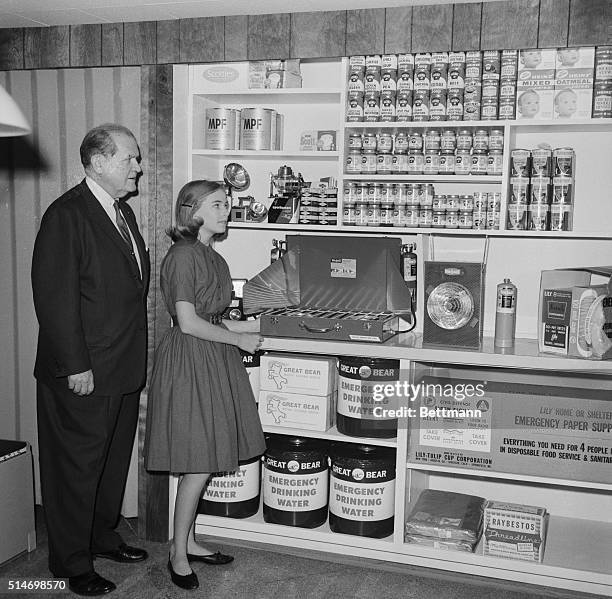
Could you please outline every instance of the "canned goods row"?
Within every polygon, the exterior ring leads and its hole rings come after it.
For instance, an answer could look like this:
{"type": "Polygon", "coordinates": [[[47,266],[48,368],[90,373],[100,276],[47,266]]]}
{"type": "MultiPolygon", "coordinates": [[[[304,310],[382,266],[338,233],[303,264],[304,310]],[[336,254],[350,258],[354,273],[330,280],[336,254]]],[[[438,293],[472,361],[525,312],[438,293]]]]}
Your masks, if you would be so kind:
{"type": "Polygon", "coordinates": [[[575,174],[575,153],[573,148],[567,147],[553,149],[549,148],[538,148],[531,150],[518,148],[511,150],[510,171],[511,177],[520,177],[527,178],[533,176],[553,177],[557,176],[561,176],[573,178],[575,174]]]}
{"type": "Polygon", "coordinates": [[[343,207],[343,225],[393,227],[425,228],[474,229],[499,229],[500,219],[500,214],[499,210],[489,213],[485,211],[465,210],[437,210],[427,207],[403,206],[395,206],[391,204],[372,204],[360,202],[343,207]]]}
{"type": "Polygon", "coordinates": [[[592,110],[591,114],[593,118],[612,118],[612,46],[598,46],[595,51],[594,76],[592,110]]]}
{"type": "Polygon", "coordinates": [[[445,129],[434,128],[423,131],[401,131],[395,134],[384,132],[351,133],[348,137],[348,150],[370,150],[382,153],[406,153],[410,150],[432,150],[453,151],[457,149],[466,150],[474,149],[479,150],[503,150],[504,134],[503,129],[498,128],[486,129],[478,128],[473,133],[471,129],[445,129]]]}
{"type": "Polygon", "coordinates": [[[403,205],[424,206],[432,206],[435,193],[434,184],[406,183],[351,182],[346,182],[344,186],[343,205],[347,205],[354,204],[358,202],[375,203],[390,203],[397,206],[403,205]]]}
{"type": "Polygon", "coordinates": [[[546,204],[533,204],[529,205],[521,203],[509,204],[507,210],[507,229],[512,230],[551,231],[571,231],[573,218],[573,206],[566,204],[554,204],[550,206],[546,204]]]}
{"type": "Polygon", "coordinates": [[[438,69],[446,69],[449,74],[456,70],[468,77],[488,79],[493,79],[508,76],[516,76],[518,64],[518,50],[486,50],[484,51],[464,51],[449,52],[385,54],[381,55],[358,55],[349,57],[349,72],[372,72],[390,70],[413,72],[419,69],[428,70],[432,72],[438,69]]]}
{"type": "Polygon", "coordinates": [[[414,71],[389,69],[358,71],[350,71],[347,86],[348,94],[361,93],[380,93],[389,92],[405,93],[420,91],[442,92],[463,91],[466,98],[480,99],[488,97],[498,99],[502,85],[506,88],[506,95],[508,95],[508,83],[513,82],[514,91],[516,91],[516,77],[493,78],[467,77],[464,70],[453,68],[449,71],[447,65],[440,64],[432,67],[426,66],[419,66],[414,71]]]}
{"type": "Polygon", "coordinates": [[[503,154],[501,150],[434,150],[424,150],[410,149],[408,153],[394,154],[369,150],[350,150],[346,158],[345,167],[345,174],[387,174],[436,175],[440,174],[501,176],[503,168],[503,154]]]}
{"type": "Polygon", "coordinates": [[[573,179],[569,177],[559,176],[551,179],[547,177],[520,178],[516,177],[511,178],[510,183],[510,191],[508,199],[508,204],[525,204],[523,205],[536,204],[571,205],[573,202],[573,179]]]}
{"type": "Polygon", "coordinates": [[[390,92],[350,93],[348,97],[346,115],[347,122],[398,122],[455,121],[511,119],[515,117],[515,85],[511,96],[487,97],[468,96],[461,90],[438,91],[390,92]]]}

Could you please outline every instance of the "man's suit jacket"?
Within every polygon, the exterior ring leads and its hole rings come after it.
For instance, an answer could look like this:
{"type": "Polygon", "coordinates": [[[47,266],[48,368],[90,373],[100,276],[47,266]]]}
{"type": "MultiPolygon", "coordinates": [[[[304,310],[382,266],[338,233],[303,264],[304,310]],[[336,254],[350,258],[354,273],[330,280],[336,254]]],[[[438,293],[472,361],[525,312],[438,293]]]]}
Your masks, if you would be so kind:
{"type": "Polygon", "coordinates": [[[51,204],[45,213],[35,243],[32,267],[32,280],[35,308],[40,327],[34,375],[42,382],[57,389],[67,388],[67,375],[93,370],[96,395],[124,394],[138,390],[145,382],[147,341],[146,300],[149,278],[148,254],[131,208],[122,202],[122,211],[133,235],[140,258],[142,277],[125,241],[87,185],[84,180],[51,204]]]}

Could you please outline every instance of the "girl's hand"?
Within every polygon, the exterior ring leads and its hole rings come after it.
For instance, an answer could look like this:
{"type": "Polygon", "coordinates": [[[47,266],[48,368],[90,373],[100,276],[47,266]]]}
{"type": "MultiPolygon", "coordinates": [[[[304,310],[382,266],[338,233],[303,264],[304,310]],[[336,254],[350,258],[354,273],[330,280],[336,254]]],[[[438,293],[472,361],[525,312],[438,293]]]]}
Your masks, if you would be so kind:
{"type": "Polygon", "coordinates": [[[252,354],[256,352],[261,346],[263,342],[264,338],[257,333],[241,333],[239,336],[239,340],[238,347],[244,351],[252,354]]]}

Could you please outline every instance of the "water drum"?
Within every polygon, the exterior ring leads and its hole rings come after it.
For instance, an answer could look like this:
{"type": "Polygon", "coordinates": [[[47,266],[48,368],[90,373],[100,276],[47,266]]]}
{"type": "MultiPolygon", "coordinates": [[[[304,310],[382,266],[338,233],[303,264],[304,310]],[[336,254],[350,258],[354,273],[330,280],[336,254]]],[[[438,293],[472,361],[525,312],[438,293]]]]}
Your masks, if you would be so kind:
{"type": "Polygon", "coordinates": [[[392,534],[394,527],[395,483],[395,451],[389,448],[343,443],[335,443],[330,450],[330,466],[329,524],[333,532],[378,538],[382,538],[392,534]]]}
{"type": "Polygon", "coordinates": [[[398,408],[396,396],[384,397],[375,394],[375,385],[386,385],[395,384],[399,379],[399,360],[364,358],[360,357],[339,357],[338,368],[339,372],[337,410],[337,428],[340,433],[356,437],[390,438],[397,435],[397,418],[392,414],[398,408]]]}
{"type": "Polygon", "coordinates": [[[313,528],[321,525],[327,520],[329,476],[327,454],[322,443],[316,440],[297,437],[274,436],[270,438],[264,457],[263,482],[263,514],[265,522],[305,528],[313,528]]]}
{"type": "Polygon", "coordinates": [[[240,462],[238,470],[234,472],[227,472],[219,473],[211,478],[199,502],[198,511],[204,514],[235,518],[247,518],[258,512],[260,500],[260,473],[261,457],[257,456],[252,459],[240,462]]]}

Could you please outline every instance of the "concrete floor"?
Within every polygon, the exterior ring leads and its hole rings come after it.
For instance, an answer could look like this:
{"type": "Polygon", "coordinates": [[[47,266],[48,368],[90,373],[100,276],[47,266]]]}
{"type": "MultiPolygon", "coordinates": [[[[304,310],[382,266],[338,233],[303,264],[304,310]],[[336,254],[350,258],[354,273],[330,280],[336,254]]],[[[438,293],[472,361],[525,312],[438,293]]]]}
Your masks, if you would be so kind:
{"type": "MultiPolygon", "coordinates": [[[[191,597],[255,599],[387,599],[535,599],[549,597],[569,599],[592,598],[597,596],[558,591],[457,574],[357,558],[351,558],[291,548],[222,542],[206,539],[206,543],[236,557],[235,561],[227,566],[214,567],[203,564],[193,564],[200,581],[200,589],[187,592],[172,585],[167,571],[168,543],[145,542],[138,539],[133,521],[122,520],[119,529],[126,543],[147,549],[150,556],[145,562],[132,565],[119,564],[106,560],[97,560],[95,567],[99,574],[115,582],[117,590],[108,596],[120,599],[169,599],[191,597]]],[[[7,589],[6,579],[25,578],[45,579],[50,577],[47,567],[47,540],[43,520],[37,512],[37,549],[29,554],[23,554],[0,566],[0,589],[7,589]]],[[[68,591],[60,593],[31,594],[21,591],[19,597],[64,599],[74,595],[68,591]]],[[[0,597],[9,599],[18,593],[5,594],[0,590],[0,597]]]]}

